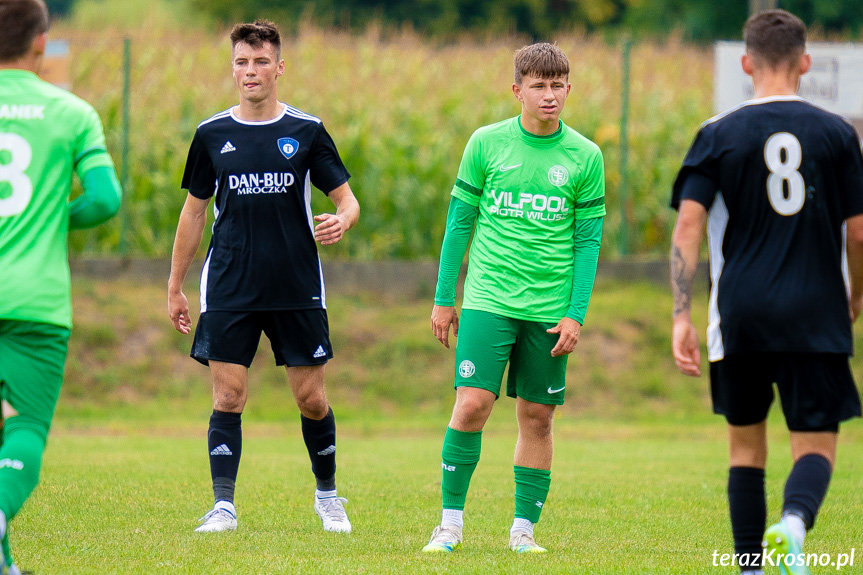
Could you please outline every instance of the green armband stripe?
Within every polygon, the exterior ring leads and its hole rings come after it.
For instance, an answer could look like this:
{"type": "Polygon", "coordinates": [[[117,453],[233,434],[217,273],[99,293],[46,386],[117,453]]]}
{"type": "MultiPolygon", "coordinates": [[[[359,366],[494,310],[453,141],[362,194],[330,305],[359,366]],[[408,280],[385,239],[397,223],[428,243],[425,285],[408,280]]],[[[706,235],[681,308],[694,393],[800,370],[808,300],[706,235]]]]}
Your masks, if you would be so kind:
{"type": "Polygon", "coordinates": [[[476,196],[482,196],[482,190],[473,186],[466,182],[460,179],[457,179],[455,185],[457,187],[476,196]]]}
{"type": "Polygon", "coordinates": [[[604,206],[600,206],[598,207],[586,210],[576,210],[575,217],[577,221],[584,221],[596,218],[600,218],[606,215],[607,213],[604,206]]]}
{"type": "Polygon", "coordinates": [[[601,197],[576,203],[576,209],[587,209],[599,206],[604,204],[604,196],[601,197]]]}
{"type": "Polygon", "coordinates": [[[82,162],[82,161],[90,156],[101,153],[107,153],[107,150],[105,148],[97,147],[86,150],[76,158],[74,162],[76,166],[82,162]]]}

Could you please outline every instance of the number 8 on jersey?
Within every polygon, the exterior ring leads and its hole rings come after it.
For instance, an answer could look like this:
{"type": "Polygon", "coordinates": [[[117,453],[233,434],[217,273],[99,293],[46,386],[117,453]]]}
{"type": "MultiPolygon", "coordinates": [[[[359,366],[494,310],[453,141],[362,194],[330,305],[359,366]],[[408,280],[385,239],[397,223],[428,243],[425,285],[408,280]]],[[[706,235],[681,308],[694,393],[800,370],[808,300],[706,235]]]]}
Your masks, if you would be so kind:
{"type": "Polygon", "coordinates": [[[769,201],[774,210],[781,215],[788,216],[795,214],[801,210],[805,200],[805,181],[798,170],[802,161],[802,149],[799,141],[794,135],[787,132],[780,132],[772,135],[767,141],[764,148],[764,160],[770,172],[767,181],[767,189],[769,201]],[[788,188],[787,197],[785,191],[785,181],[788,188]]]}

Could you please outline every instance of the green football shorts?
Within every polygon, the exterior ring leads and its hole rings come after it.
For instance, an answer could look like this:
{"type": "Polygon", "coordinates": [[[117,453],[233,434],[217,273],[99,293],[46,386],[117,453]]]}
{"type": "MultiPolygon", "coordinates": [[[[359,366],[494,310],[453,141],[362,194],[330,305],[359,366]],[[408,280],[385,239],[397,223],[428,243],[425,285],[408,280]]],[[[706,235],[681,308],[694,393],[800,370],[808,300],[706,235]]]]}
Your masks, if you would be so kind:
{"type": "Polygon", "coordinates": [[[70,329],[52,324],[7,320],[0,320],[0,397],[7,402],[21,415],[33,418],[49,427],[59,396],[62,384],[70,329]]]}
{"type": "Polygon", "coordinates": [[[535,403],[554,405],[564,404],[567,355],[552,357],[550,352],[559,339],[559,335],[546,332],[557,324],[514,319],[478,310],[464,309],[461,315],[456,350],[455,387],[465,386],[486,389],[499,397],[503,375],[508,361],[509,365],[506,394],[510,397],[519,397],[535,403]]]}

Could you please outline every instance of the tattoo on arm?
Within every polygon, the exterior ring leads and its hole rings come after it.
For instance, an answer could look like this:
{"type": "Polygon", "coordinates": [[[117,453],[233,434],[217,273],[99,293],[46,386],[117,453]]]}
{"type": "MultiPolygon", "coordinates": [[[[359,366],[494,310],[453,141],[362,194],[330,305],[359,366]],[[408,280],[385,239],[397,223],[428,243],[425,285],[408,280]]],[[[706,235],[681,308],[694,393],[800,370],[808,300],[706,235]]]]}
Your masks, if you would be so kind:
{"type": "Polygon", "coordinates": [[[671,260],[671,279],[674,302],[673,317],[675,317],[681,313],[690,311],[692,297],[694,278],[694,269],[689,269],[678,245],[672,245],[671,260]]]}

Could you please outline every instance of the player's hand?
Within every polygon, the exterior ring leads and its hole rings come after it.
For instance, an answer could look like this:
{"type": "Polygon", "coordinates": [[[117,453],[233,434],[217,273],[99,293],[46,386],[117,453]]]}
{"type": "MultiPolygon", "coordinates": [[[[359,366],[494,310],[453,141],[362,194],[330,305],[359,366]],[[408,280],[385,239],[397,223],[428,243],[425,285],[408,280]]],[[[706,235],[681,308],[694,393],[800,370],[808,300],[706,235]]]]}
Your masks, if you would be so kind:
{"type": "Polygon", "coordinates": [[[458,338],[458,329],[459,323],[458,314],[454,306],[442,306],[434,305],[431,317],[431,329],[436,338],[448,349],[450,348],[449,339],[449,332],[450,326],[452,326],[454,335],[458,338]]]}
{"type": "Polygon", "coordinates": [[[347,228],[344,223],[341,217],[336,214],[324,213],[314,217],[315,222],[319,222],[315,227],[314,233],[315,239],[323,245],[331,245],[339,242],[342,238],[347,228]]]}
{"type": "Polygon", "coordinates": [[[700,363],[700,352],[697,332],[691,321],[685,318],[679,317],[674,320],[672,338],[672,350],[676,366],[681,373],[692,376],[701,376],[700,363]]]}
{"type": "Polygon", "coordinates": [[[169,292],[168,303],[168,312],[174,327],[177,331],[185,335],[190,333],[192,324],[189,312],[188,300],[182,291],[173,293],[169,292]]]}
{"type": "Polygon", "coordinates": [[[555,357],[569,354],[576,348],[580,334],[581,324],[575,320],[568,317],[563,317],[556,326],[546,331],[551,334],[559,334],[558,340],[551,352],[551,356],[555,357]]]}

